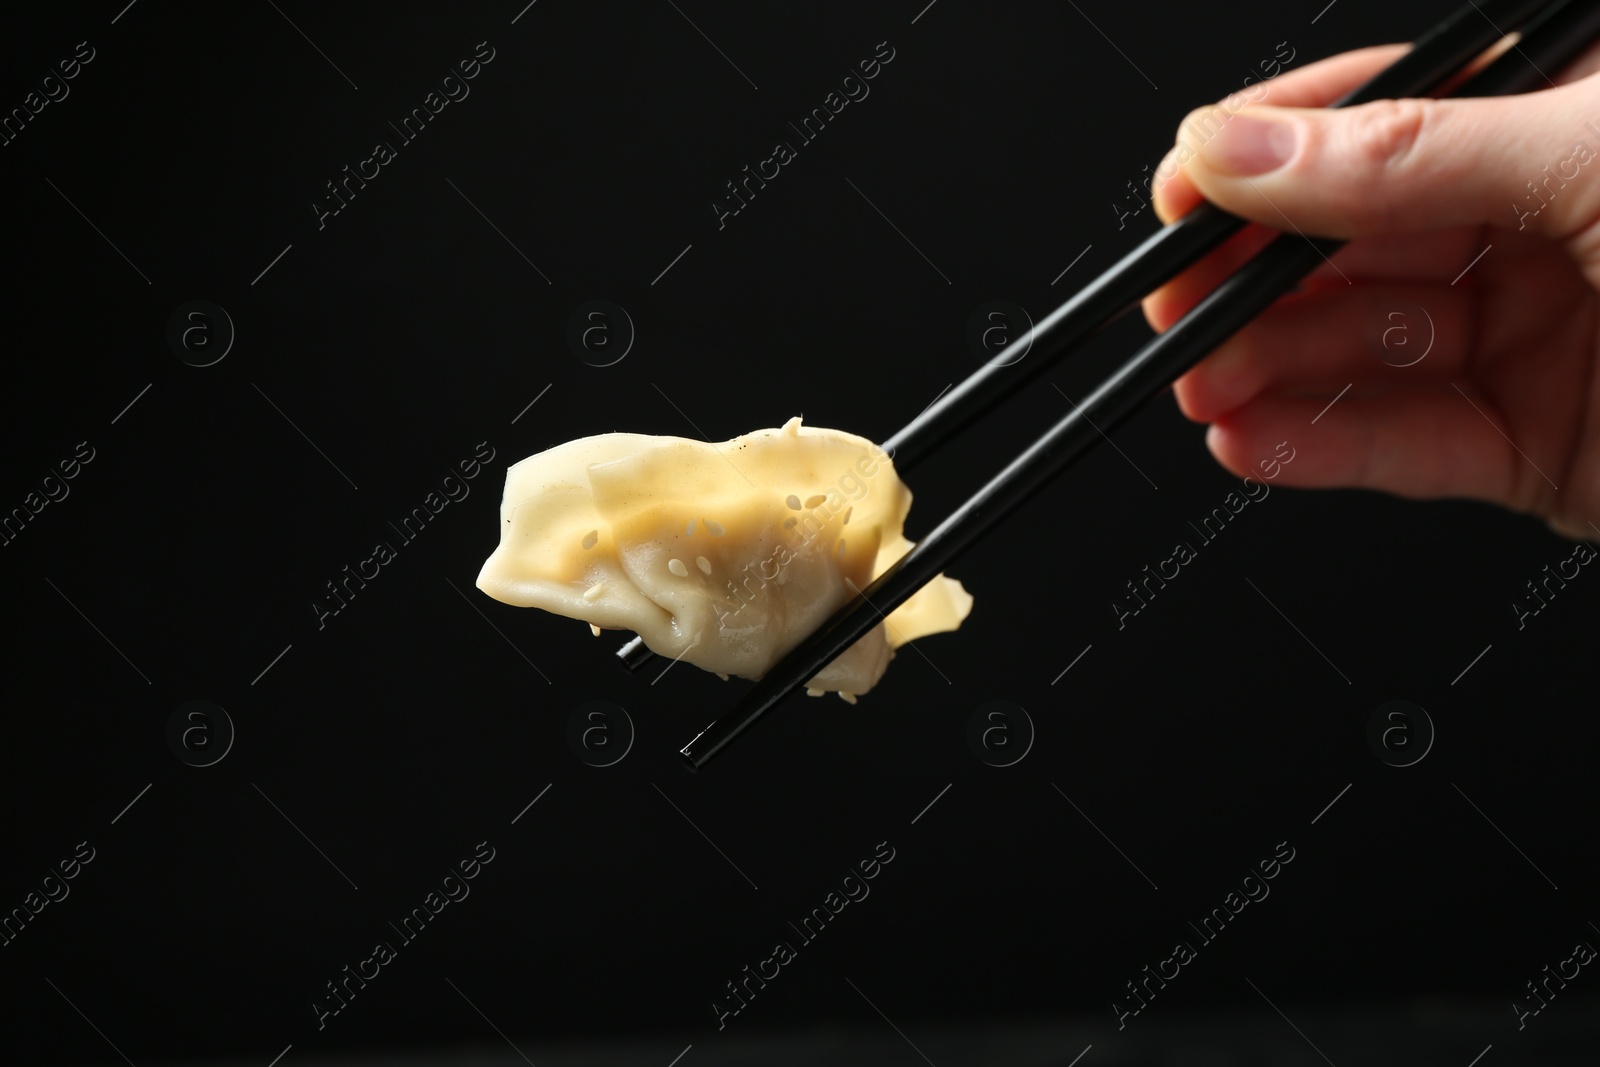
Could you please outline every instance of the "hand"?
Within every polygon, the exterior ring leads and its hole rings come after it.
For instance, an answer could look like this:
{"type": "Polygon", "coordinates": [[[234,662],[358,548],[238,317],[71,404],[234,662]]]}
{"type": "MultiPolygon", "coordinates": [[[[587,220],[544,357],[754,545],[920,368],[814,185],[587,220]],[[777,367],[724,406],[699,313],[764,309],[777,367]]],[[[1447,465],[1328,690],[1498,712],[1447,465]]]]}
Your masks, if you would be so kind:
{"type": "Polygon", "coordinates": [[[1518,97],[1387,101],[1346,109],[1323,109],[1405,52],[1402,44],[1350,52],[1271,80],[1254,103],[1200,109],[1183,121],[1177,144],[1157,172],[1154,204],[1164,222],[1180,217],[1204,199],[1255,223],[1143,302],[1151,327],[1164,330],[1280,231],[1347,238],[1351,241],[1290,294],[1177,381],[1175,395],[1185,416],[1209,424],[1207,446],[1223,467],[1244,476],[1282,440],[1305,443],[1280,485],[1373,488],[1412,498],[1467,497],[1538,515],[1569,538],[1600,537],[1600,137],[1600,75],[1581,76],[1600,64],[1600,49],[1579,60],[1550,88],[1518,97]],[[1399,321],[1413,347],[1386,355],[1372,340],[1399,321]],[[1407,307],[1424,309],[1435,334],[1427,356],[1410,366],[1394,366],[1424,349],[1428,323],[1391,314],[1407,307]]]}

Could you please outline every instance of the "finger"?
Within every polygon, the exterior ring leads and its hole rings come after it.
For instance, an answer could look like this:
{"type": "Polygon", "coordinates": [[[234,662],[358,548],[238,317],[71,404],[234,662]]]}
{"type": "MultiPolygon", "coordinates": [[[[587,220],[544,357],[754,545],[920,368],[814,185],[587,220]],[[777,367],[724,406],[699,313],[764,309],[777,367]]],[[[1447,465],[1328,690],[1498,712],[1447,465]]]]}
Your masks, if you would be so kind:
{"type": "Polygon", "coordinates": [[[1595,147],[1600,144],[1600,77],[1511,98],[1385,101],[1339,110],[1271,107],[1247,107],[1218,128],[1185,159],[1181,150],[1176,158],[1203,195],[1226,210],[1275,227],[1325,236],[1344,237],[1487,224],[1562,238],[1576,234],[1600,216],[1600,185],[1595,147]]]}
{"type": "MultiPolygon", "coordinates": [[[[1348,288],[1354,283],[1399,281],[1452,282],[1485,249],[1481,226],[1415,234],[1367,237],[1346,245],[1310,274],[1301,285],[1303,289],[1348,288]]],[[[1144,299],[1144,315],[1153,329],[1163,332],[1280,233],[1254,223],[1144,299]]],[[[1515,240],[1516,235],[1495,240],[1495,257],[1484,270],[1517,260],[1531,249],[1549,250],[1543,239],[1515,240]]]]}
{"type": "MultiPolygon", "coordinates": [[[[1346,286],[1351,282],[1382,281],[1452,282],[1482,252],[1487,242],[1482,227],[1457,227],[1418,234],[1389,234],[1369,236],[1347,243],[1306,278],[1313,283],[1331,282],[1346,286]]],[[[1550,245],[1540,237],[1535,242],[1514,240],[1511,234],[1493,239],[1495,258],[1482,265],[1493,267],[1515,253],[1520,256],[1533,247],[1547,253],[1550,245]]]]}
{"type": "Polygon", "coordinates": [[[1463,497],[1488,501],[1523,511],[1548,513],[1557,489],[1550,479],[1561,474],[1547,458],[1543,470],[1536,466],[1537,448],[1524,455],[1501,430],[1517,436],[1486,400],[1469,391],[1447,387],[1439,391],[1342,396],[1328,407],[1328,400],[1266,395],[1216,421],[1207,433],[1207,445],[1221,465],[1241,476],[1262,477],[1254,466],[1286,440],[1294,449],[1294,459],[1281,467],[1275,485],[1316,488],[1361,488],[1379,490],[1411,498],[1463,497]]]}
{"type": "MultiPolygon", "coordinates": [[[[1325,107],[1392,63],[1411,48],[1406,44],[1391,44],[1360,49],[1331,57],[1279,75],[1202,110],[1223,116],[1239,110],[1248,103],[1287,107],[1325,107]]],[[[1179,150],[1177,142],[1156,170],[1152,188],[1154,208],[1163,223],[1169,223],[1187,213],[1202,199],[1200,192],[1173,160],[1179,150]]]]}
{"type": "MultiPolygon", "coordinates": [[[[1398,281],[1454,283],[1466,276],[1469,267],[1472,278],[1485,283],[1501,278],[1524,277],[1536,261],[1550,260],[1551,245],[1546,239],[1528,234],[1497,232],[1486,238],[1483,227],[1459,227],[1418,234],[1373,235],[1347,243],[1305,278],[1300,288],[1349,287],[1352,283],[1398,281]],[[1493,256],[1480,256],[1492,242],[1493,256]]],[[[1236,270],[1241,263],[1233,258],[1212,261],[1208,257],[1191,267],[1161,290],[1155,291],[1147,303],[1147,318],[1162,331],[1236,270]],[[1180,306],[1176,315],[1168,309],[1169,301],[1180,306]]],[[[1266,234],[1266,228],[1252,223],[1251,231],[1266,234]]],[[[1556,262],[1566,266],[1567,260],[1558,258],[1556,262]]]]}
{"type": "MultiPolygon", "coordinates": [[[[1522,272],[1530,253],[1547,254],[1550,246],[1541,238],[1512,234],[1495,237],[1493,259],[1477,261],[1486,246],[1481,226],[1417,234],[1385,235],[1363,238],[1347,244],[1305,277],[1299,288],[1309,291],[1378,282],[1455,282],[1470,265],[1479,276],[1492,276],[1495,271],[1522,272]]],[[[1280,233],[1254,223],[1144,299],[1145,318],[1158,333],[1166,330],[1280,233]]]]}
{"type": "MultiPolygon", "coordinates": [[[[1289,107],[1322,107],[1334,101],[1398,59],[1411,47],[1403,43],[1365,48],[1337,55],[1279,75],[1246,92],[1232,95],[1210,110],[1223,117],[1251,102],[1289,107]]],[[[1207,256],[1177,278],[1150,294],[1143,303],[1145,315],[1152,328],[1162,332],[1254,254],[1278,231],[1252,227],[1207,256]]],[[[1204,198],[1174,158],[1181,151],[1177,143],[1157,167],[1151,187],[1153,205],[1162,223],[1169,223],[1189,212],[1204,198]]]]}
{"type": "Polygon", "coordinates": [[[1282,299],[1175,382],[1175,394],[1184,414],[1195,421],[1212,422],[1268,393],[1333,395],[1349,384],[1357,389],[1402,389],[1436,385],[1462,374],[1476,343],[1474,295],[1468,290],[1433,284],[1393,284],[1342,286],[1292,295],[1282,299]]]}
{"type": "Polygon", "coordinates": [[[1209,293],[1220,281],[1234,273],[1266,245],[1278,236],[1277,232],[1259,225],[1250,225],[1230,237],[1192,266],[1144,298],[1142,306],[1147,321],[1154,330],[1162,333],[1209,293]]]}

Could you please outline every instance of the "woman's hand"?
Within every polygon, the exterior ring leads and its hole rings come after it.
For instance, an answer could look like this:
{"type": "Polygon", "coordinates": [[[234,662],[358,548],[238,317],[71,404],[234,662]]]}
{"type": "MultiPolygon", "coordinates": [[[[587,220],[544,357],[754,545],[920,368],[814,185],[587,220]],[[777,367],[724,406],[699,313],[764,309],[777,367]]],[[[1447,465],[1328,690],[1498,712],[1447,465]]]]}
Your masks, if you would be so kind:
{"type": "Polygon", "coordinates": [[[1600,191],[1600,76],[1581,77],[1600,60],[1594,51],[1570,69],[1556,88],[1505,98],[1388,101],[1332,111],[1324,107],[1398,57],[1407,46],[1385,46],[1340,55],[1270,81],[1256,106],[1200,109],[1183,122],[1177,144],[1157,172],[1154,205],[1165,222],[1180,217],[1204,199],[1256,223],[1143,302],[1150,325],[1163,331],[1279,231],[1351,239],[1329,263],[1176,382],[1175,394],[1186,417],[1211,424],[1206,443],[1222,465],[1243,476],[1282,440],[1306,441],[1282,481],[1304,487],[1365,487],[1412,497],[1471,497],[1538,515],[1569,538],[1600,537],[1600,191]]]}

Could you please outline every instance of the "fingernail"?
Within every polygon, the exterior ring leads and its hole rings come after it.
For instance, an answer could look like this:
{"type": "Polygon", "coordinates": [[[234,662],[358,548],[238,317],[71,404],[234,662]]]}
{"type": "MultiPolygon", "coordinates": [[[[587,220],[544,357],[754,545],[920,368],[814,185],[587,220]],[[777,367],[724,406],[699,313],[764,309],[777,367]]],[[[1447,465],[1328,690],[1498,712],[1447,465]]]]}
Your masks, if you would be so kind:
{"type": "Polygon", "coordinates": [[[1246,113],[1233,116],[1212,138],[1201,144],[1198,154],[1211,169],[1227,175],[1250,176],[1264,174],[1280,167],[1294,156],[1297,146],[1298,137],[1295,123],[1258,118],[1246,113]]]}

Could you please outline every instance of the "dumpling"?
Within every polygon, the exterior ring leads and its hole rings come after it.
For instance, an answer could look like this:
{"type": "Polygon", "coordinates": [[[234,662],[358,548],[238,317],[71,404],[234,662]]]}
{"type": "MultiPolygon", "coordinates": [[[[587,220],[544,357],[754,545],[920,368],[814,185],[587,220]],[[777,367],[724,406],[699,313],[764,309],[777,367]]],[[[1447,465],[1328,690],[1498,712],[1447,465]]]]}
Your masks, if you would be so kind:
{"type": "MultiPolygon", "coordinates": [[[[783,655],[911,548],[902,527],[912,499],[887,454],[865,438],[835,430],[805,427],[797,416],[778,429],[760,430],[719,444],[665,436],[614,433],[582,438],[529,457],[509,467],[500,513],[500,543],[482,567],[476,586],[506,604],[536,607],[602,628],[634,630],[654,653],[722,674],[758,679],[783,655]]],[[[896,647],[919,637],[958,628],[973,601],[958,581],[940,575],[820,672],[808,685],[813,696],[832,690],[851,702],[878,683],[896,647]]]]}

